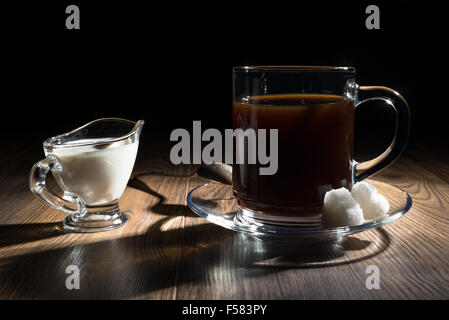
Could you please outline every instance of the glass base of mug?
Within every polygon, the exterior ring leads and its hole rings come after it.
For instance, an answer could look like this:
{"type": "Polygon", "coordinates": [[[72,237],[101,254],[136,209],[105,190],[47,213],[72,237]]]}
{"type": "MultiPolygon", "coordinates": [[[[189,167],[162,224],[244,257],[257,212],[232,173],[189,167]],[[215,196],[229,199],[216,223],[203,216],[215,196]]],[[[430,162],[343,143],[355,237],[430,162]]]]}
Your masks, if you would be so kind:
{"type": "Polygon", "coordinates": [[[67,216],[63,221],[63,225],[65,229],[76,232],[100,232],[115,229],[124,225],[129,219],[128,215],[121,211],[118,205],[118,201],[107,205],[87,207],[87,213],[80,217],[72,215],[67,216]]]}
{"type": "MultiPolygon", "coordinates": [[[[245,205],[243,205],[248,203],[238,200],[238,212],[235,217],[242,223],[249,225],[262,226],[266,225],[296,227],[300,228],[307,227],[321,227],[321,208],[291,208],[268,206],[263,205],[262,211],[256,210],[245,205]]],[[[257,204],[259,208],[262,204],[257,204]]]]}

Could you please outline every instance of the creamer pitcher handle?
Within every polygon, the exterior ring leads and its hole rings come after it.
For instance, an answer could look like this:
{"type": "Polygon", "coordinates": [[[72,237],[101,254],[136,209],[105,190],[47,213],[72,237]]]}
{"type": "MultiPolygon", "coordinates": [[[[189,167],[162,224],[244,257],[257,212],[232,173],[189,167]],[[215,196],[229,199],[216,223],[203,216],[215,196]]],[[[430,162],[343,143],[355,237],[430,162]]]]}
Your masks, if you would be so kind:
{"type": "Polygon", "coordinates": [[[86,206],[82,199],[77,195],[73,193],[64,191],[63,199],[55,194],[46,187],[46,176],[50,170],[62,171],[61,165],[58,160],[53,154],[44,159],[36,163],[31,170],[29,180],[29,186],[31,191],[53,207],[71,215],[72,219],[81,218],[84,216],[87,211],[86,206]],[[75,209],[70,208],[69,205],[74,203],[78,206],[75,209]]]}

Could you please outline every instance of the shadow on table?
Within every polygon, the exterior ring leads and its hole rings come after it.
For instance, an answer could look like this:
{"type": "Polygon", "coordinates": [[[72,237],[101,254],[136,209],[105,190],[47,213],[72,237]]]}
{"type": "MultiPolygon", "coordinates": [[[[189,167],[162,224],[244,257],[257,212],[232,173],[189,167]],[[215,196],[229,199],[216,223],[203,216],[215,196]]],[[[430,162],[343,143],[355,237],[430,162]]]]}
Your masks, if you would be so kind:
{"type": "MultiPolygon", "coordinates": [[[[272,241],[265,241],[224,229],[210,223],[187,225],[180,229],[167,229],[171,220],[179,216],[195,216],[188,207],[181,205],[172,206],[164,204],[165,198],[148,187],[136,183],[131,187],[138,187],[158,197],[160,201],[150,209],[166,216],[153,224],[144,234],[48,250],[15,256],[0,258],[0,298],[26,298],[69,299],[110,298],[117,299],[143,296],[147,297],[169,299],[173,297],[172,288],[178,286],[177,294],[181,294],[180,286],[185,286],[210,283],[229,291],[229,298],[243,297],[245,293],[242,284],[245,279],[263,277],[287,269],[328,267],[360,261],[374,256],[385,250],[391,242],[388,233],[381,228],[374,231],[375,235],[372,242],[350,237],[340,243],[307,244],[302,245],[272,241]],[[76,265],[80,271],[80,290],[70,290],[66,289],[66,280],[71,274],[65,270],[70,265],[76,265]],[[348,255],[349,252],[359,252],[355,255],[348,255]]],[[[2,246],[29,241],[53,237],[62,234],[58,224],[43,223],[6,226],[0,227],[2,246]],[[32,235],[27,239],[28,231],[32,235]]],[[[196,299],[196,290],[189,290],[189,297],[180,295],[180,298],[196,299]]]]}
{"type": "Polygon", "coordinates": [[[164,196],[150,188],[146,183],[137,178],[134,178],[128,182],[128,187],[130,187],[147,193],[152,196],[156,197],[159,201],[155,204],[146,209],[158,214],[170,216],[179,216],[198,217],[189,209],[185,205],[173,204],[166,204],[163,202],[167,199],[164,196]]]}
{"type": "Polygon", "coordinates": [[[66,233],[66,232],[62,227],[61,223],[33,223],[29,224],[18,224],[0,225],[0,248],[12,245],[29,242],[50,238],[59,236],[66,233]]]}
{"type": "MultiPolygon", "coordinates": [[[[343,259],[336,259],[344,256],[347,251],[361,251],[369,247],[372,242],[365,240],[361,240],[353,236],[345,237],[341,242],[317,242],[313,243],[295,242],[282,242],[270,240],[261,240],[250,236],[242,235],[247,238],[246,243],[250,243],[259,248],[263,246],[263,251],[270,255],[278,256],[277,260],[272,260],[271,263],[257,264],[261,266],[279,268],[305,268],[329,266],[345,264],[360,261],[374,256],[385,250],[390,245],[390,236],[381,228],[375,231],[378,235],[377,247],[363,254],[354,257],[343,259]]],[[[198,217],[186,205],[169,205],[162,203],[166,200],[164,196],[151,189],[146,183],[137,178],[130,181],[128,186],[138,189],[158,198],[157,204],[147,209],[160,214],[170,216],[179,216],[198,217]]]]}
{"type": "Polygon", "coordinates": [[[348,264],[362,261],[373,257],[384,251],[389,247],[391,240],[387,232],[382,227],[372,231],[375,236],[373,241],[359,239],[354,236],[347,236],[339,241],[331,242],[302,243],[298,242],[289,243],[273,241],[263,241],[264,249],[277,257],[255,264],[256,267],[279,269],[306,268],[314,268],[329,267],[348,264]]]}
{"type": "MultiPolygon", "coordinates": [[[[3,298],[55,298],[59,299],[82,298],[127,298],[148,295],[152,297],[160,297],[171,298],[171,288],[185,284],[208,283],[215,283],[224,288],[241,288],[241,284],[244,279],[266,276],[287,269],[295,268],[328,267],[364,260],[382,252],[389,245],[388,234],[381,229],[378,233],[381,242],[385,244],[377,250],[353,260],[341,259],[347,250],[365,250],[370,244],[352,237],[340,245],[331,244],[315,246],[311,245],[307,248],[289,247],[264,241],[226,230],[211,224],[187,226],[182,229],[160,230],[173,218],[167,217],[157,222],[142,235],[61,248],[4,258],[0,258],[0,280],[2,287],[0,294],[3,298]],[[80,290],[70,290],[66,289],[66,268],[70,265],[76,265],[80,271],[80,290]]],[[[191,298],[196,298],[193,292],[191,298]]]]}

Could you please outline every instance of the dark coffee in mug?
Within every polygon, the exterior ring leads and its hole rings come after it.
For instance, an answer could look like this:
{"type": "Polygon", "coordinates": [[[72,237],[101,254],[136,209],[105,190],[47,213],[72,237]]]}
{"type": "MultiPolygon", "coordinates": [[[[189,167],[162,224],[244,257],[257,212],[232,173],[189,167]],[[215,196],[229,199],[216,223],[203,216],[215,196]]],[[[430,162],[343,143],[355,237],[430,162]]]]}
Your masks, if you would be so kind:
{"type": "MultiPolygon", "coordinates": [[[[321,213],[324,197],[327,191],[340,187],[352,188],[352,184],[363,180],[389,165],[401,154],[407,142],[410,125],[410,113],[406,100],[397,92],[384,86],[359,86],[356,82],[356,72],[354,67],[315,66],[238,66],[233,68],[233,119],[234,133],[240,139],[235,144],[239,153],[238,161],[233,161],[233,192],[237,202],[238,212],[236,219],[253,230],[264,232],[283,232],[296,234],[298,229],[303,227],[312,228],[321,226],[321,213]],[[396,116],[394,138],[388,148],[381,154],[373,159],[359,163],[353,159],[354,109],[359,108],[367,101],[375,101],[384,104],[394,111],[396,116]],[[240,164],[242,152],[248,153],[254,163],[254,145],[257,149],[258,161],[266,163],[265,151],[273,151],[278,147],[277,156],[267,155],[271,159],[276,159],[268,165],[259,164],[240,164]],[[258,129],[270,130],[277,129],[277,146],[265,145],[263,132],[258,129]],[[255,130],[260,133],[262,149],[247,138],[243,143],[252,149],[248,150],[242,143],[243,134],[249,135],[255,130]],[[268,167],[270,173],[274,172],[272,164],[277,164],[277,170],[274,175],[260,175],[262,167],[268,167]],[[382,92],[384,96],[375,96],[376,92],[382,92]]],[[[276,132],[270,131],[270,139],[276,140],[276,132]]]]}
{"type": "Polygon", "coordinates": [[[333,188],[350,187],[352,174],[354,115],[354,102],[342,96],[329,94],[274,94],[268,95],[250,96],[241,101],[233,101],[233,129],[278,129],[278,171],[273,175],[259,175],[260,164],[233,164],[233,180],[234,194],[241,208],[276,215],[300,216],[304,217],[320,215],[325,192],[333,188]]]}

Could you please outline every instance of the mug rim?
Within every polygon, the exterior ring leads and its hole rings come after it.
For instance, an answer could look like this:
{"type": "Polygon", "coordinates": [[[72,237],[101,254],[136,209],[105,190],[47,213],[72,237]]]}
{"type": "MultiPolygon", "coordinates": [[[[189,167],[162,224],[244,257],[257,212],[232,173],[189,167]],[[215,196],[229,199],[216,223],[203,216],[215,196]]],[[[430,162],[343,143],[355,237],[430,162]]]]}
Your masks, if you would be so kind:
{"type": "Polygon", "coordinates": [[[294,65],[257,65],[251,66],[245,65],[247,66],[235,66],[232,68],[234,72],[254,72],[252,71],[259,72],[344,72],[355,73],[356,69],[352,66],[316,66],[294,65]]]}

